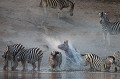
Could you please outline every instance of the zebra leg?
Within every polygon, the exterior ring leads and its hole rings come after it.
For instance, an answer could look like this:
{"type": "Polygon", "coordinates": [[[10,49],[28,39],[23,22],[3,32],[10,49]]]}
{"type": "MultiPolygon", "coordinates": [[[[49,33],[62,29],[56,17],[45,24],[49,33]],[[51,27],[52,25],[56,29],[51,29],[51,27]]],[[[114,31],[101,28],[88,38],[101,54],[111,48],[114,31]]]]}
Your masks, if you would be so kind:
{"type": "Polygon", "coordinates": [[[39,59],[38,62],[38,71],[40,71],[40,69],[41,59],[39,59]]]}
{"type": "Polygon", "coordinates": [[[40,0],[39,8],[40,7],[42,7],[42,0],[40,0]]]}
{"type": "Polygon", "coordinates": [[[105,31],[104,32],[104,36],[105,44],[111,45],[110,44],[110,40],[109,33],[105,31]]]}
{"type": "Polygon", "coordinates": [[[110,45],[110,35],[111,34],[107,33],[107,37],[106,37],[109,47],[110,45]]]}
{"type": "Polygon", "coordinates": [[[36,62],[32,63],[33,69],[31,70],[35,71],[36,65],[35,63],[36,62]]]}
{"type": "Polygon", "coordinates": [[[4,65],[3,70],[8,70],[8,60],[5,60],[5,61],[4,65]]]}
{"type": "Polygon", "coordinates": [[[58,9],[58,16],[59,20],[63,15],[62,14],[62,9],[58,9]]]}
{"type": "Polygon", "coordinates": [[[26,61],[21,61],[21,62],[23,66],[23,70],[21,71],[26,71],[26,61]]]}
{"type": "Polygon", "coordinates": [[[14,70],[12,71],[16,70],[16,69],[18,65],[18,61],[14,61],[13,63],[14,63],[12,67],[11,66],[11,70],[14,70]]]}

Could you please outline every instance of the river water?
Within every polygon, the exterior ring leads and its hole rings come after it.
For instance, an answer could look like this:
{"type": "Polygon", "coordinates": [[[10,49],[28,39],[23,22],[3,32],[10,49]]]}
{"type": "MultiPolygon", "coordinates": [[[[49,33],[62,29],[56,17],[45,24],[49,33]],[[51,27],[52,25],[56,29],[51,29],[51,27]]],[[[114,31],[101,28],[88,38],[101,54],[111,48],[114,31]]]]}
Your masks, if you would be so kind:
{"type": "Polygon", "coordinates": [[[42,71],[38,72],[37,71],[35,72],[30,72],[32,71],[27,72],[17,71],[0,71],[0,79],[120,79],[120,73],[105,72],[94,72],[80,71],[75,71],[67,72],[69,71],[57,72],[40,72],[42,71]]]}

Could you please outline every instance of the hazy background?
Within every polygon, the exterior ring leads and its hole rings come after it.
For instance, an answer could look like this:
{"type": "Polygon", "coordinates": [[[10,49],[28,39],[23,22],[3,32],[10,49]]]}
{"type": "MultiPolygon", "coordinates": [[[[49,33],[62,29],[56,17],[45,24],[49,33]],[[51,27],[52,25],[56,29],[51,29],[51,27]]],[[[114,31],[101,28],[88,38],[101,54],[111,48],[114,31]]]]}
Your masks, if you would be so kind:
{"type": "MultiPolygon", "coordinates": [[[[58,20],[57,14],[57,10],[53,9],[49,9],[48,11],[48,15],[44,23],[43,22],[44,18],[45,19],[44,15],[43,8],[38,7],[39,5],[40,0],[0,0],[0,54],[1,56],[6,49],[6,46],[12,44],[19,43],[23,44],[26,48],[38,47],[47,52],[44,52],[44,55],[42,63],[42,67],[48,67],[48,56],[52,50],[58,50],[56,45],[63,43],[63,41],[67,40],[81,53],[89,52],[94,53],[100,56],[103,56],[112,55],[113,52],[120,50],[120,35],[112,36],[110,36],[111,43],[110,46],[106,45],[104,40],[101,26],[99,23],[100,20],[98,14],[99,12],[103,11],[108,13],[111,21],[115,21],[120,20],[120,5],[119,3],[111,2],[104,2],[92,0],[73,0],[75,4],[74,15],[75,16],[70,17],[68,12],[67,14],[67,9],[64,9],[62,14],[64,15],[59,19],[58,20]],[[45,47],[48,46],[49,50],[45,47]]],[[[2,60],[1,60],[1,66],[2,64],[2,60]]]]}

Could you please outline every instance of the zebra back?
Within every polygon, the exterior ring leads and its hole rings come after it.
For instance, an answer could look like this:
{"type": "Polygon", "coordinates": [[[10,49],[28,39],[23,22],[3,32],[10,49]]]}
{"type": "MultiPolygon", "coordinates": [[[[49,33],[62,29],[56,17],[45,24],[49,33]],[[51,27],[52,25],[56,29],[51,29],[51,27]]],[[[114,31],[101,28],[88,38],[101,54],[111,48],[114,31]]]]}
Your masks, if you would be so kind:
{"type": "Polygon", "coordinates": [[[5,57],[9,58],[9,60],[12,59],[14,59],[15,55],[21,50],[25,47],[21,44],[15,44],[13,45],[9,45],[8,48],[7,52],[4,53],[5,57]]]}
{"type": "Polygon", "coordinates": [[[35,62],[42,59],[43,55],[43,53],[41,49],[39,48],[30,48],[27,53],[27,61],[30,63],[35,62]]]}
{"type": "Polygon", "coordinates": [[[80,56],[84,56],[84,59],[87,64],[90,64],[90,68],[94,70],[101,70],[102,67],[104,62],[103,59],[95,54],[89,53],[85,53],[87,54],[83,54],[80,56]]]}

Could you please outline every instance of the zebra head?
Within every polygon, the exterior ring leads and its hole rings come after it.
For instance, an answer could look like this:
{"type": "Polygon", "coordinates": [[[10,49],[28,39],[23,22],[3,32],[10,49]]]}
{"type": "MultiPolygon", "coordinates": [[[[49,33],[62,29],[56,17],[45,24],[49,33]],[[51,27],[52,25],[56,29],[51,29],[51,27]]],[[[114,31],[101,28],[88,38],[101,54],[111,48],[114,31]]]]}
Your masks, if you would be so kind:
{"type": "Polygon", "coordinates": [[[58,45],[59,50],[60,49],[66,51],[69,49],[68,40],[66,41],[63,42],[65,43],[58,45]]]}
{"type": "Polygon", "coordinates": [[[109,22],[109,17],[108,19],[107,13],[101,12],[100,14],[99,12],[100,20],[100,24],[106,23],[109,22]]]}
{"type": "Polygon", "coordinates": [[[7,48],[3,55],[2,56],[3,58],[7,60],[11,60],[11,57],[9,53],[9,46],[7,46],[7,48]]]}
{"type": "Polygon", "coordinates": [[[54,51],[52,52],[51,53],[52,58],[56,58],[57,55],[61,53],[57,51],[54,51]]]}
{"type": "Polygon", "coordinates": [[[85,62],[85,66],[86,66],[92,61],[90,60],[91,58],[90,54],[86,54],[88,53],[84,54],[81,54],[81,58],[82,56],[85,62]]]}
{"type": "Polygon", "coordinates": [[[115,63],[115,57],[113,56],[109,56],[107,57],[108,61],[112,64],[115,63]]]}

